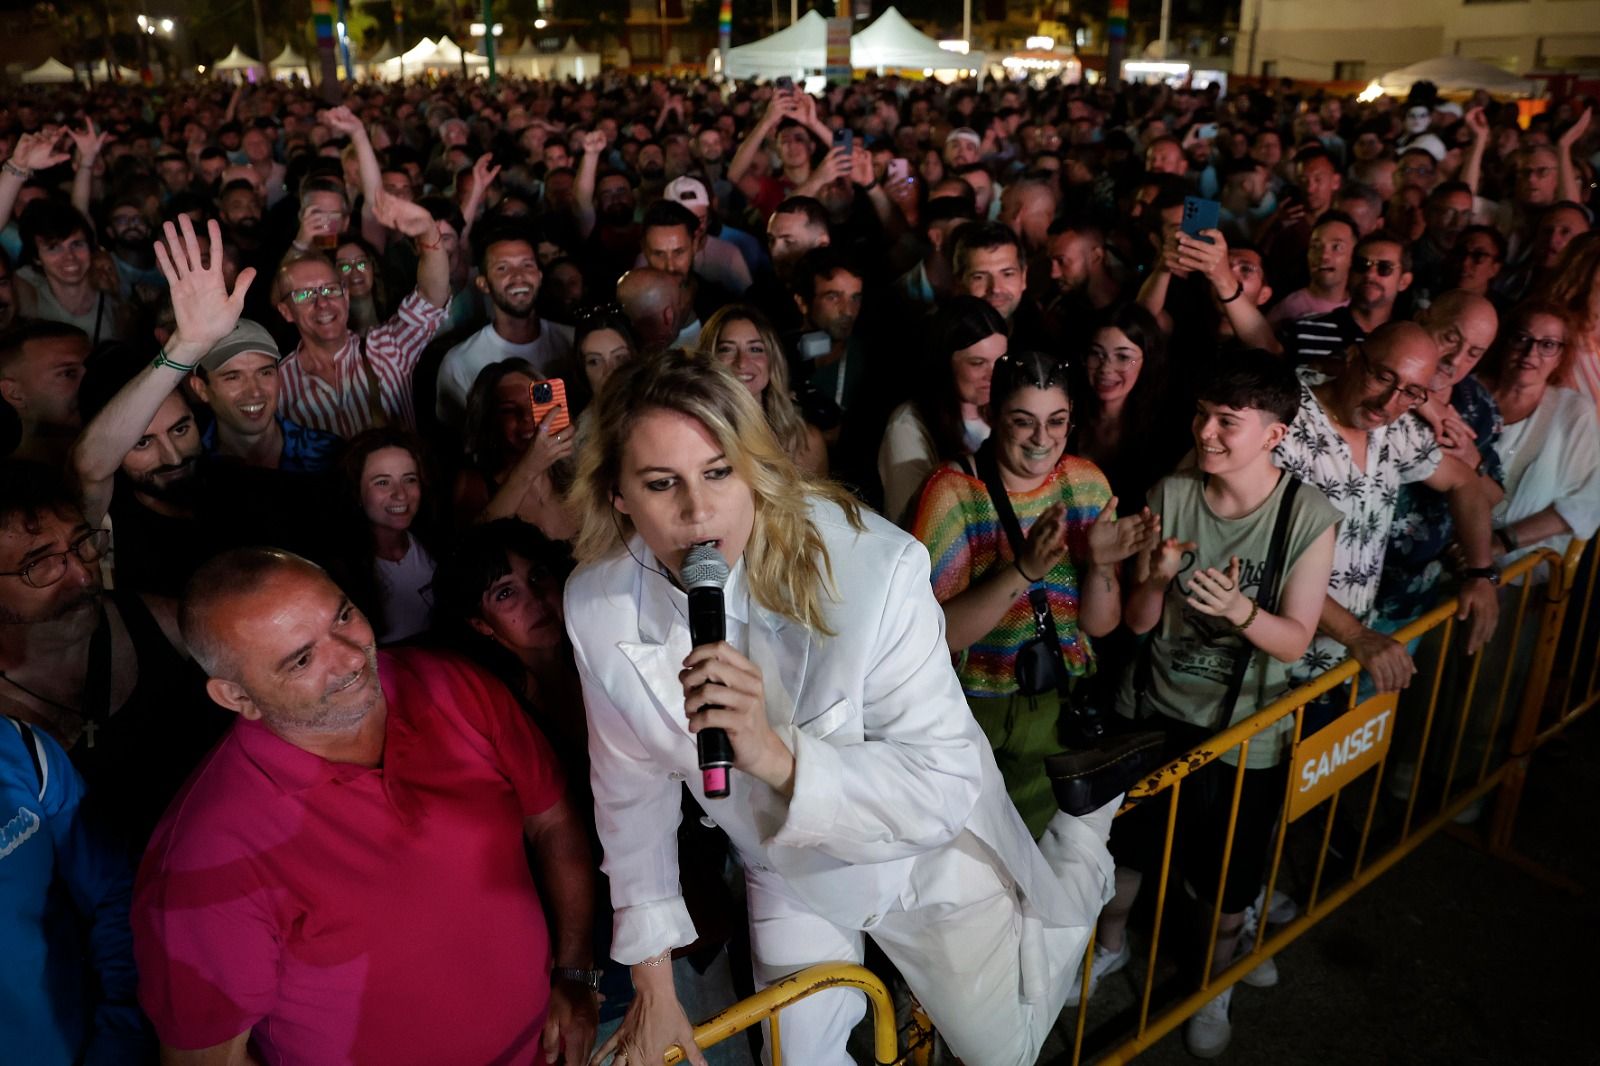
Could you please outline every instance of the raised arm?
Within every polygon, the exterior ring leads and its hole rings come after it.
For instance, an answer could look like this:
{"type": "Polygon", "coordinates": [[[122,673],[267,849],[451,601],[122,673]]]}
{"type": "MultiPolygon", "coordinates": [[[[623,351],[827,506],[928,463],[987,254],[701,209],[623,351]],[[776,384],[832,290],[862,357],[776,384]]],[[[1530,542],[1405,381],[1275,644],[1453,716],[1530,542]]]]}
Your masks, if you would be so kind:
{"type": "Polygon", "coordinates": [[[799,104],[794,95],[785,94],[774,97],[760,120],[740,144],[729,164],[727,175],[728,182],[736,184],[745,176],[757,154],[764,149],[766,141],[781,119],[786,117],[799,118],[799,104]]]}
{"type": "Polygon", "coordinates": [[[599,130],[591,130],[583,134],[581,147],[583,151],[575,181],[575,200],[577,208],[577,218],[580,235],[587,239],[596,224],[595,192],[599,162],[607,146],[605,134],[599,130]]]}
{"type": "Polygon", "coordinates": [[[1592,118],[1592,109],[1586,108],[1577,120],[1561,134],[1557,148],[1559,176],[1557,200],[1582,204],[1587,201],[1582,189],[1579,170],[1575,158],[1576,146],[1589,128],[1592,118]]]}
{"type": "Polygon", "coordinates": [[[1276,354],[1281,353],[1282,347],[1269,323],[1254,300],[1246,298],[1243,283],[1230,265],[1225,237],[1218,229],[1207,229],[1197,238],[1179,232],[1175,239],[1175,247],[1168,253],[1174,255],[1173,261],[1178,267],[1199,272],[1209,280],[1217,300],[1235,335],[1246,347],[1263,349],[1276,354]]]}
{"type": "MultiPolygon", "coordinates": [[[[166,241],[154,244],[158,265],[168,282],[177,328],[159,356],[116,394],[85,429],[73,449],[71,463],[79,481],[85,516],[91,525],[98,525],[110,506],[115,475],[127,453],[140,441],[159,407],[216,342],[231,331],[242,313],[245,295],[257,272],[248,267],[241,271],[231,294],[227,291],[221,256],[212,256],[209,265],[204,264],[192,223],[187,215],[180,215],[177,229],[171,221],[165,224],[166,241]]],[[[207,223],[212,248],[221,248],[221,231],[216,220],[207,223]]]]}
{"type": "Polygon", "coordinates": [[[20,189],[36,170],[49,168],[66,161],[69,156],[59,147],[66,131],[53,127],[46,127],[38,133],[25,133],[19,139],[10,158],[0,168],[0,226],[6,224],[11,218],[20,189]]]}
{"type": "Polygon", "coordinates": [[[476,221],[482,213],[488,190],[501,173],[501,167],[493,165],[492,153],[481,154],[475,161],[472,170],[471,188],[467,199],[463,205],[464,226],[460,239],[465,253],[470,245],[470,236],[476,221]]]}
{"type": "Polygon", "coordinates": [[[443,248],[442,227],[449,223],[436,221],[424,206],[396,198],[380,188],[373,200],[375,217],[384,225],[413,240],[419,254],[417,289],[430,303],[439,308],[447,307],[451,294],[448,257],[443,248]]]}
{"type": "Polygon", "coordinates": [[[1490,128],[1482,108],[1475,107],[1468,110],[1464,117],[1464,121],[1472,137],[1461,171],[1460,180],[1467,185],[1474,197],[1478,196],[1481,183],[1482,164],[1490,139],[1490,128]]]}
{"type": "Polygon", "coordinates": [[[360,173],[362,192],[369,209],[381,187],[381,169],[364,123],[344,105],[326,110],[323,121],[334,130],[347,136],[356,150],[360,173]]]}
{"type": "Polygon", "coordinates": [[[71,200],[74,206],[87,217],[92,217],[91,210],[94,164],[105,143],[113,138],[110,132],[97,132],[91,117],[85,116],[86,130],[82,133],[69,127],[67,131],[77,150],[71,200]]]}

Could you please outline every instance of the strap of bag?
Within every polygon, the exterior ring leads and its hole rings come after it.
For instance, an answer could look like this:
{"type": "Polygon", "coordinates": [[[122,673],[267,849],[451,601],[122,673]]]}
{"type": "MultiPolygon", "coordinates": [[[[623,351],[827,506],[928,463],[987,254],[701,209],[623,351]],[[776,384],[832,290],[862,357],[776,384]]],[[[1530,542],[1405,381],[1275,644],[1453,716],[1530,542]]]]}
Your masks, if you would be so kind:
{"type": "Polygon", "coordinates": [[[18,719],[7,716],[6,718],[16,729],[29,756],[38,786],[38,799],[43,802],[48,784],[48,779],[43,751],[39,741],[33,730],[25,723],[18,719]]]}
{"type": "Polygon", "coordinates": [[[358,352],[367,388],[367,397],[369,412],[369,428],[382,428],[387,426],[389,421],[382,405],[381,385],[369,361],[364,337],[358,335],[358,352]]]}
{"type": "MultiPolygon", "coordinates": [[[[975,457],[976,467],[992,500],[1000,524],[1012,548],[1015,559],[1020,561],[1026,544],[1017,516],[1002,482],[992,446],[988,441],[979,447],[975,457]]],[[[1027,593],[1033,617],[1036,637],[1048,637],[1055,653],[1051,659],[1059,689],[1065,693],[1070,678],[1060,646],[1060,638],[1046,592],[1036,581],[1030,584],[1027,593]]]]}
{"type": "MultiPolygon", "coordinates": [[[[1258,589],[1257,604],[1262,612],[1273,613],[1277,610],[1279,595],[1279,572],[1282,568],[1293,505],[1300,483],[1299,479],[1284,471],[1282,476],[1286,479],[1258,589]]],[[[1219,728],[1226,726],[1240,697],[1249,666],[1259,653],[1246,639],[1244,650],[1236,658],[1222,705],[1222,719],[1218,724],[1219,728]]]]}

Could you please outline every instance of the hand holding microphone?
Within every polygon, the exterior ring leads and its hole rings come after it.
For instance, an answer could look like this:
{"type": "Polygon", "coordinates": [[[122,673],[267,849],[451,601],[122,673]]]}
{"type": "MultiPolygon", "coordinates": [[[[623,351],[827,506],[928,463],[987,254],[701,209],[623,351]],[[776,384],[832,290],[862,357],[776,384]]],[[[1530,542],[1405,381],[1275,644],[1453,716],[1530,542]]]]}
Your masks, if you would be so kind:
{"type": "Polygon", "coordinates": [[[691,733],[696,734],[705,795],[710,799],[728,796],[729,767],[738,768],[786,795],[793,793],[794,757],[771,727],[766,715],[763,677],[758,667],[724,640],[726,633],[722,588],[728,578],[728,565],[712,545],[695,545],[685,557],[680,580],[688,592],[691,639],[695,645],[680,674],[691,733]]]}

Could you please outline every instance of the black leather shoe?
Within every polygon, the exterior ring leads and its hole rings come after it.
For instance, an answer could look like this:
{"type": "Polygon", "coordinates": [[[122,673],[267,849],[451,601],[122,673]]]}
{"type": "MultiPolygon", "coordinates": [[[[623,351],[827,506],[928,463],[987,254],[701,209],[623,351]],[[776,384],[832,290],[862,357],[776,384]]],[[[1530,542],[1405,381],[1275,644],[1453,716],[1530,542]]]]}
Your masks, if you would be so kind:
{"type": "Polygon", "coordinates": [[[1050,779],[1059,809],[1073,816],[1080,816],[1098,809],[1135,785],[1164,762],[1167,735],[1158,731],[1146,731],[1116,736],[1095,747],[1060,753],[1045,757],[1045,769],[1050,779]]]}

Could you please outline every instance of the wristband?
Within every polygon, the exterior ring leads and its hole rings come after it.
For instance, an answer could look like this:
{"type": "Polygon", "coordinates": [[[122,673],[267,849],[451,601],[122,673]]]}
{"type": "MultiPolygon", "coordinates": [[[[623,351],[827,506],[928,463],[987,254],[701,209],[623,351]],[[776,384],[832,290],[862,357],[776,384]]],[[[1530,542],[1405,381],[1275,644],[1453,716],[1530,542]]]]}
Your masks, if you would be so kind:
{"type": "Polygon", "coordinates": [[[641,961],[643,962],[639,963],[648,967],[658,967],[671,961],[672,953],[671,948],[656,955],[641,961]]]}
{"type": "Polygon", "coordinates": [[[1019,560],[1015,560],[1014,566],[1018,573],[1031,585],[1043,579],[1043,576],[1036,578],[1031,577],[1026,573],[1019,560]]]}
{"type": "Polygon", "coordinates": [[[878,187],[879,183],[875,178],[874,180],[868,183],[855,183],[855,187],[862,191],[870,191],[878,187]]]}
{"type": "Polygon", "coordinates": [[[415,238],[415,243],[420,250],[430,252],[437,251],[442,245],[442,237],[437,237],[433,244],[426,243],[420,238],[415,238]]]}
{"type": "Polygon", "coordinates": [[[1231,296],[1221,299],[1219,303],[1228,304],[1238,299],[1244,293],[1244,284],[1241,279],[1236,290],[1231,296]]]}
{"type": "Polygon", "coordinates": [[[150,365],[155,368],[168,367],[186,373],[193,372],[200,363],[185,364],[169,359],[163,345],[150,365]]]}
{"type": "Polygon", "coordinates": [[[1252,600],[1249,614],[1244,622],[1234,627],[1237,632],[1242,632],[1248,629],[1257,618],[1259,611],[1259,603],[1252,600]]]}
{"type": "Polygon", "coordinates": [[[31,169],[19,166],[8,159],[0,164],[0,168],[6,172],[17,176],[25,180],[31,178],[33,172],[31,169]]]}

